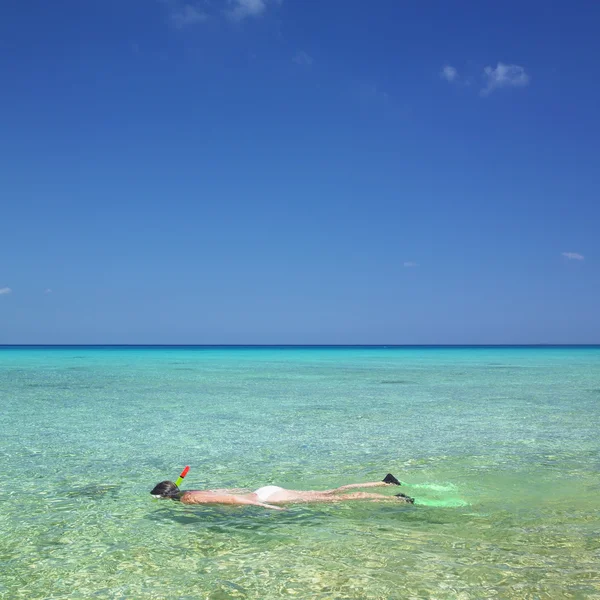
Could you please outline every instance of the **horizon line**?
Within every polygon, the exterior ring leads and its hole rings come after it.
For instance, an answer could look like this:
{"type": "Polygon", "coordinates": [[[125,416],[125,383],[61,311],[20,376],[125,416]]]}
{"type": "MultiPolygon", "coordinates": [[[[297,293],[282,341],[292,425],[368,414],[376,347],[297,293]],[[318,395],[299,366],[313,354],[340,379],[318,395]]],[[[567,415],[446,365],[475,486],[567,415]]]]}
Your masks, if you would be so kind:
{"type": "Polygon", "coordinates": [[[193,344],[127,343],[123,344],[113,343],[64,343],[60,344],[44,343],[13,344],[9,343],[0,343],[0,348],[10,348],[19,347],[23,348],[44,347],[53,348],[68,347],[84,347],[143,348],[468,348],[484,348],[553,347],[557,348],[582,347],[598,347],[600,343],[539,343],[471,344],[467,343],[463,344],[334,344],[210,344],[193,344]]]}

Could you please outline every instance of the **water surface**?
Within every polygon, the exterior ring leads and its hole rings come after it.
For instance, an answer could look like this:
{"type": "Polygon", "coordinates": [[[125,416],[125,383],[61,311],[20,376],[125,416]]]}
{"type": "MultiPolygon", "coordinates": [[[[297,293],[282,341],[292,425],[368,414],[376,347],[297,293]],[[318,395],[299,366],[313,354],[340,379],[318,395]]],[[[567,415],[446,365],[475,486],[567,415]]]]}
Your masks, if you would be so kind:
{"type": "Polygon", "coordinates": [[[367,598],[600,598],[600,348],[63,348],[0,348],[0,596],[8,598],[367,598]],[[191,507],[152,499],[147,491],[160,479],[175,479],[185,463],[191,465],[187,488],[258,487],[270,483],[298,489],[319,489],[382,478],[389,470],[407,484],[401,490],[417,498],[416,506],[364,503],[297,506],[280,513],[257,508],[191,507]]]}

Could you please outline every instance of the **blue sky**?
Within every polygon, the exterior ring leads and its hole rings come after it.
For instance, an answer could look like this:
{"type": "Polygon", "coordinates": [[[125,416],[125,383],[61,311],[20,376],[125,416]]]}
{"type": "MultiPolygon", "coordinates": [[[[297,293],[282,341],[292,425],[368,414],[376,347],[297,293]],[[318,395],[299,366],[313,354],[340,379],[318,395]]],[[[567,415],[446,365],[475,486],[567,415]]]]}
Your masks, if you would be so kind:
{"type": "Polygon", "coordinates": [[[0,264],[0,343],[600,343],[600,170],[598,166],[600,79],[598,75],[600,4],[445,2],[257,0],[68,0],[1,3],[0,13],[2,260],[0,264]]]}

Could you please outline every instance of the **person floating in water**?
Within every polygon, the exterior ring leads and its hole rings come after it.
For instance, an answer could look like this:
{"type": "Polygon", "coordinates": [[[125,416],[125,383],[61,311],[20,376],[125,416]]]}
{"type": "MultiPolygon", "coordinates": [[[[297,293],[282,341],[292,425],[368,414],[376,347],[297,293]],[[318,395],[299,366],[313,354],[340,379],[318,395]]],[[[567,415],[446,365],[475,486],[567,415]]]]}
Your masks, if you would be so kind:
{"type": "Polygon", "coordinates": [[[241,493],[237,490],[226,489],[220,490],[199,490],[181,491],[177,485],[171,481],[165,481],[158,483],[150,493],[156,498],[170,499],[177,500],[185,504],[214,504],[253,505],[278,510],[283,510],[280,506],[275,505],[296,503],[335,502],[357,500],[387,501],[394,500],[413,504],[415,500],[402,493],[392,496],[380,494],[363,492],[356,492],[346,493],[350,490],[361,488],[386,487],[401,484],[392,474],[388,474],[382,481],[352,484],[346,485],[333,489],[321,491],[305,491],[289,490],[273,485],[262,487],[251,493],[241,493]]]}

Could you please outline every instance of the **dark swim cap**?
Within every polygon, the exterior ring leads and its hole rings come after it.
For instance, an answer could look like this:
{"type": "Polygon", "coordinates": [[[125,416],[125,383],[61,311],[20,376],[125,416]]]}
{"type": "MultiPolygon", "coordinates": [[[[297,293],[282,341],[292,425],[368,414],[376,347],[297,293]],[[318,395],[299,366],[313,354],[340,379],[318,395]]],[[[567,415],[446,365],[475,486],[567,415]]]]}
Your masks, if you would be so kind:
{"type": "Polygon", "coordinates": [[[150,493],[155,497],[160,498],[175,498],[180,492],[180,491],[177,485],[171,481],[166,480],[161,482],[156,485],[150,493]]]}

